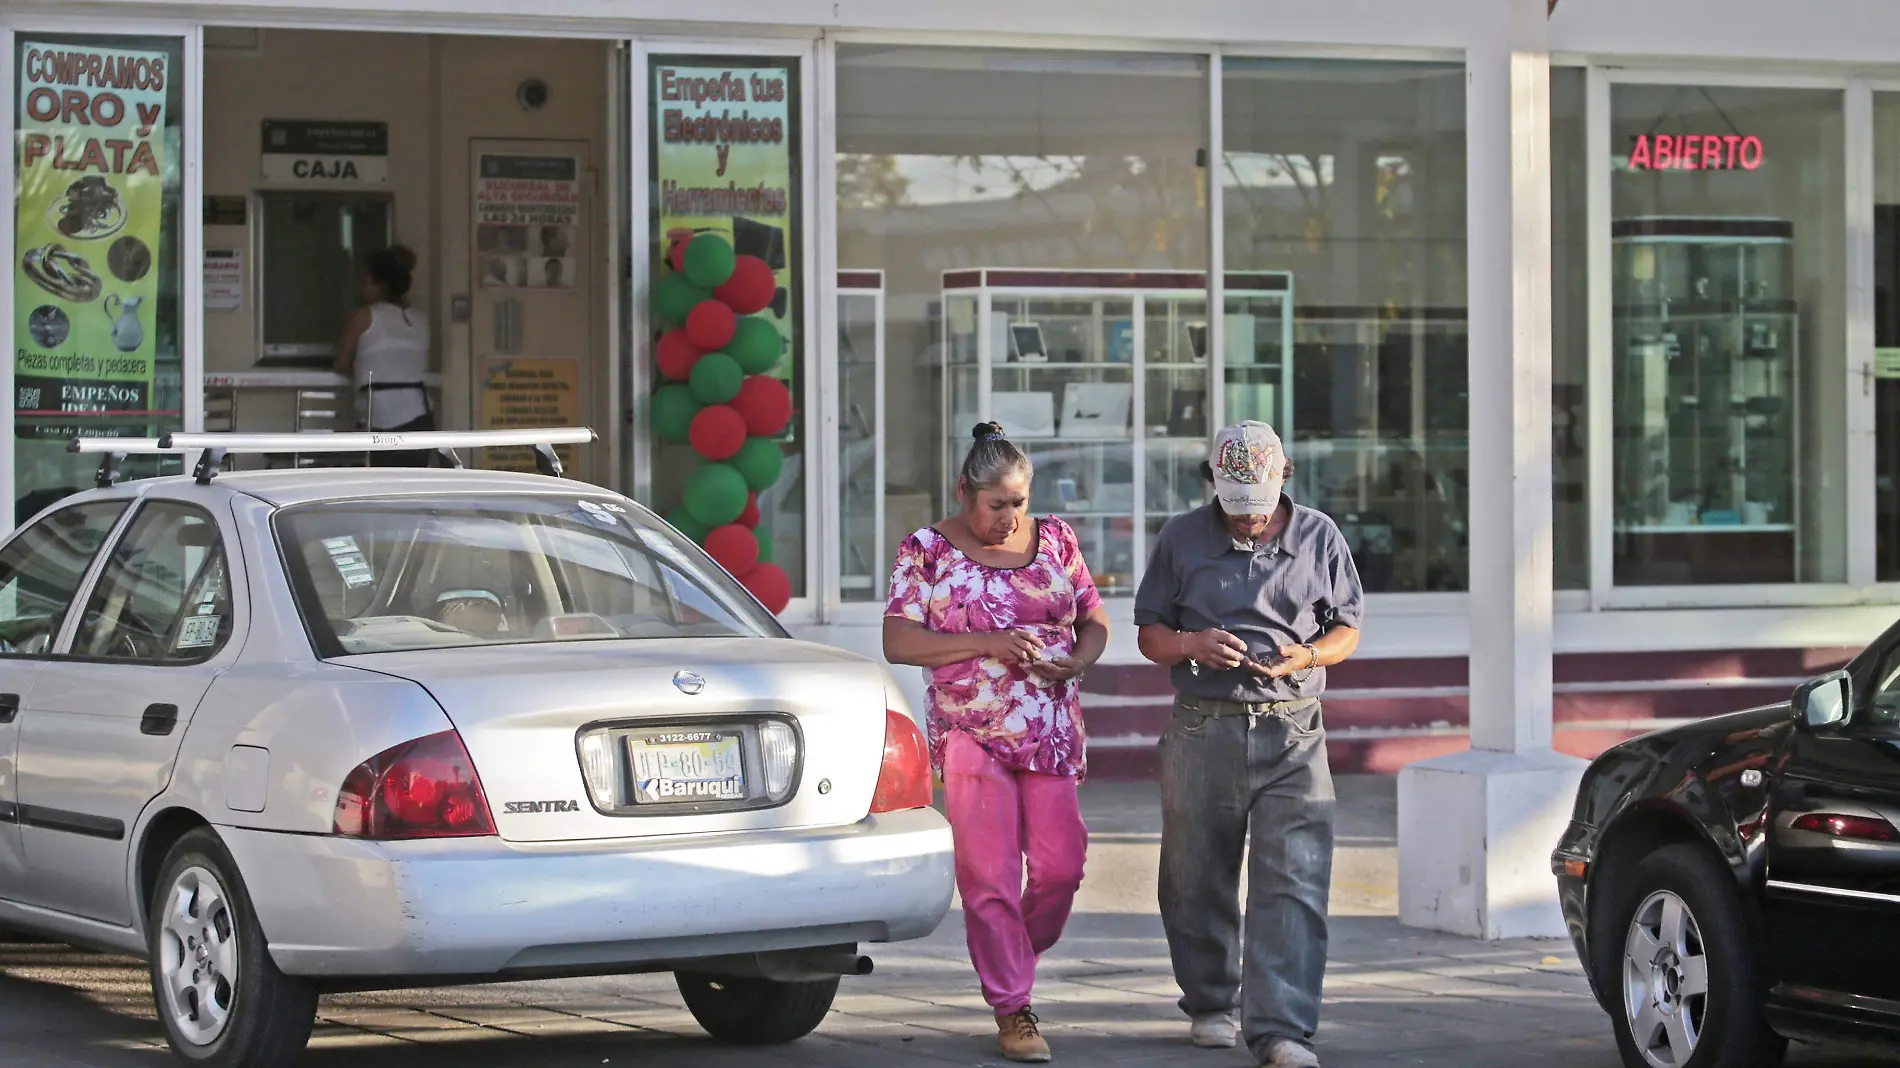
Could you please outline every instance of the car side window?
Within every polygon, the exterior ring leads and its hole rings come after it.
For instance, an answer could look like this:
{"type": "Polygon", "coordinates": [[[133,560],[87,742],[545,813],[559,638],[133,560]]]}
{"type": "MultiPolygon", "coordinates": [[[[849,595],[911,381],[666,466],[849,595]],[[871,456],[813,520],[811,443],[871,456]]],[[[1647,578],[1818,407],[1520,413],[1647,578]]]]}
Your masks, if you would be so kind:
{"type": "Polygon", "coordinates": [[[29,656],[48,652],[70,610],[84,576],[125,510],[123,502],[94,502],[61,508],[26,528],[0,552],[0,655],[29,656]]]}
{"type": "Polygon", "coordinates": [[[1867,698],[1862,709],[1861,725],[1879,728],[1900,728],[1900,644],[1895,644],[1882,655],[1872,676],[1867,698]]]}
{"type": "Polygon", "coordinates": [[[71,650],[75,655],[113,660],[165,663],[195,663],[211,657],[223,646],[231,631],[231,604],[225,556],[215,520],[198,508],[170,502],[153,502],[142,509],[113,551],[88,603],[71,650]]]}

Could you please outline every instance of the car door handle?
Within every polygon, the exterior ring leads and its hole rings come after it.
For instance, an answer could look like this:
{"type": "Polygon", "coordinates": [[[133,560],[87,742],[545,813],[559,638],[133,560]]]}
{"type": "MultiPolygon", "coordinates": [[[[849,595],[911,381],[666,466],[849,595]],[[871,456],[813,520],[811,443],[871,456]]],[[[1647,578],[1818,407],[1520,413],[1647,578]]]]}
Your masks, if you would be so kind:
{"type": "Polygon", "coordinates": [[[156,703],[148,706],[144,711],[140,724],[140,730],[143,735],[162,736],[170,734],[176,725],[178,717],[177,705],[156,703]]]}
{"type": "Polygon", "coordinates": [[[20,709],[21,699],[20,694],[8,693],[0,693],[0,724],[9,723],[15,719],[20,709]]]}

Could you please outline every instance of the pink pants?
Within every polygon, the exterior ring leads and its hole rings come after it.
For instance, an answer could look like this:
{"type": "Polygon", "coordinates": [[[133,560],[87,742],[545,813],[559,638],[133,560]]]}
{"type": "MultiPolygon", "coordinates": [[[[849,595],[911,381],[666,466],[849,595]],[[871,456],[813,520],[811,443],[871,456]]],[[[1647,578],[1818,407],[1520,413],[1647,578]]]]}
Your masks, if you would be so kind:
{"type": "Polygon", "coordinates": [[[1013,771],[1002,766],[978,743],[962,732],[952,732],[947,740],[943,773],[946,791],[946,812],[953,829],[956,875],[964,912],[968,948],[986,1000],[1000,1016],[1029,1007],[1037,959],[1057,942],[1068,919],[1083,873],[1088,835],[1079,810],[1076,780],[1070,776],[1013,771]]]}

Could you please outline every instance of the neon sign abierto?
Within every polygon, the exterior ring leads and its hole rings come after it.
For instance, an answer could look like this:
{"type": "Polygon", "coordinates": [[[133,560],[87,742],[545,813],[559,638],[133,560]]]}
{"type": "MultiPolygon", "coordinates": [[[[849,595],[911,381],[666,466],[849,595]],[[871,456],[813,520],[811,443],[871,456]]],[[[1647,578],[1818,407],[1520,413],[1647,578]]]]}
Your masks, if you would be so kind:
{"type": "Polygon", "coordinates": [[[1763,157],[1763,142],[1757,135],[1719,134],[1647,135],[1637,136],[1628,161],[1629,170],[1754,170],[1760,167],[1763,157]]]}

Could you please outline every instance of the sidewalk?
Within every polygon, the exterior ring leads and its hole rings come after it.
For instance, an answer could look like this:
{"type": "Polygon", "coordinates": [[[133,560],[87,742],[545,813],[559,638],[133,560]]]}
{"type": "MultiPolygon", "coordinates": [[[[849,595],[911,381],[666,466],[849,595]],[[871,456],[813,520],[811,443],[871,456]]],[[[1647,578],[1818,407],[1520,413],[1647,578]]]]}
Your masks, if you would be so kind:
{"type": "MultiPolygon", "coordinates": [[[[874,976],[847,980],[833,1015],[815,1036],[787,1048],[752,1050],[719,1047],[703,1036],[681,1006],[669,977],[649,976],[341,996],[324,1000],[319,1030],[303,1063],[314,1068],[572,1068],[615,1064],[651,1068],[994,1065],[993,1028],[963,951],[960,918],[955,914],[932,939],[896,947],[868,947],[878,964],[874,976]]],[[[1477,942],[1399,928],[1395,912],[1394,781],[1387,776],[1342,777],[1342,813],[1335,883],[1332,957],[1319,1050],[1328,1068],[1386,1065],[1615,1068],[1619,1063],[1606,1017],[1591,998],[1568,943],[1552,941],[1477,942]]],[[[1068,935],[1045,962],[1037,1004],[1060,1065],[1247,1068],[1245,1051],[1204,1052],[1188,1046],[1153,901],[1158,827],[1157,794],[1152,784],[1103,784],[1086,787],[1085,805],[1093,835],[1088,878],[1068,935]]],[[[151,1009],[142,966],[52,946],[0,946],[0,1068],[169,1065],[151,1009]]],[[[1856,1068],[1879,1061],[1803,1052],[1790,1061],[1805,1068],[1856,1068]]]]}

